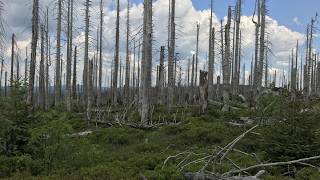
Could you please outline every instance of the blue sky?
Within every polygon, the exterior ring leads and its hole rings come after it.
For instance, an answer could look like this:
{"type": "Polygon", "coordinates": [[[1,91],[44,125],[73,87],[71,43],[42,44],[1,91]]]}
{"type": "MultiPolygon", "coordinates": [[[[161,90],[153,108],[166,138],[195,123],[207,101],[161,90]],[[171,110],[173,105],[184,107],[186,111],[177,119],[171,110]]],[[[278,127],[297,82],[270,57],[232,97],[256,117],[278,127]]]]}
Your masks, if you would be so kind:
{"type": "MultiPolygon", "coordinates": [[[[316,12],[320,12],[320,0],[267,0],[267,3],[269,11],[269,15],[279,22],[279,24],[284,25],[292,30],[304,33],[307,25],[311,17],[315,15],[316,12]],[[297,18],[300,23],[295,23],[293,18],[297,18]]],[[[227,12],[227,7],[230,5],[234,5],[236,0],[214,0],[214,10],[218,17],[221,18],[225,16],[227,12]]],[[[254,7],[255,0],[243,0],[243,14],[248,16],[252,15],[254,7]]],[[[192,0],[195,8],[199,10],[209,8],[210,4],[210,0],[192,0]]],[[[133,0],[133,2],[138,3],[143,0],[133,0]]],[[[175,1],[179,4],[179,0],[175,1]]]]}

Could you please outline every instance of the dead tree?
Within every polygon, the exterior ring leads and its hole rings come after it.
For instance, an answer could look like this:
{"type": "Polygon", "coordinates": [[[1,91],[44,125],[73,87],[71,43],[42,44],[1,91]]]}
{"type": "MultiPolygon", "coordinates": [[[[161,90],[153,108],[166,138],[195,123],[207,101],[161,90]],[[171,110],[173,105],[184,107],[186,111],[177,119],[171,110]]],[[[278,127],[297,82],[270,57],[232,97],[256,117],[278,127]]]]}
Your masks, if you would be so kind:
{"type": "Polygon", "coordinates": [[[40,50],[41,54],[40,62],[39,77],[39,104],[41,109],[44,110],[45,108],[46,103],[45,100],[45,65],[44,66],[45,58],[45,34],[44,25],[41,25],[41,42],[40,46],[41,46],[40,50]]]}
{"type": "Polygon", "coordinates": [[[202,71],[200,71],[200,77],[199,90],[200,94],[201,102],[200,104],[201,108],[200,110],[201,114],[206,114],[208,109],[208,72],[202,71]]]}
{"type": "Polygon", "coordinates": [[[260,43],[259,64],[259,76],[258,78],[259,82],[258,87],[258,91],[261,92],[262,84],[262,78],[263,68],[265,57],[265,35],[266,17],[266,0],[261,0],[261,15],[260,38],[260,43]]]}
{"type": "Polygon", "coordinates": [[[11,68],[10,81],[10,85],[12,88],[14,81],[14,63],[15,57],[14,59],[15,55],[15,34],[12,34],[12,41],[11,56],[11,68]]]}
{"type": "Polygon", "coordinates": [[[5,71],[5,86],[4,95],[6,98],[7,94],[7,71],[5,71]]]}
{"type": "Polygon", "coordinates": [[[127,24],[126,41],[126,63],[125,80],[125,98],[126,102],[129,103],[130,91],[129,93],[130,83],[130,62],[129,45],[130,27],[129,22],[130,24],[130,0],[127,0],[127,24]]]}
{"type": "MultiPolygon", "coordinates": [[[[26,46],[26,53],[25,62],[24,77],[24,84],[26,85],[27,84],[28,72],[28,51],[26,46]]],[[[2,78],[2,74],[1,72],[1,76],[2,78]]]]}
{"type": "Polygon", "coordinates": [[[175,69],[174,71],[175,57],[175,0],[171,0],[170,22],[170,45],[168,50],[169,52],[168,57],[169,55],[168,66],[168,96],[169,110],[171,110],[171,108],[174,102],[173,103],[174,97],[174,90],[175,86],[174,77],[175,69]]]}
{"type": "Polygon", "coordinates": [[[103,47],[103,20],[104,16],[103,7],[103,0],[101,0],[100,3],[100,42],[99,49],[100,47],[99,52],[99,84],[98,97],[99,105],[101,102],[102,84],[102,74],[103,58],[103,54],[102,54],[103,49],[102,45],[103,47]]]}
{"type": "Polygon", "coordinates": [[[241,14],[241,6],[242,2],[241,0],[237,0],[236,10],[235,29],[235,39],[234,56],[233,79],[233,84],[232,82],[233,88],[233,95],[237,95],[238,91],[238,88],[240,80],[240,41],[240,32],[241,14]]]}
{"type": "Polygon", "coordinates": [[[2,83],[3,75],[3,71],[4,67],[3,69],[4,65],[4,58],[1,54],[1,63],[0,78],[0,97],[2,94],[1,95],[2,89],[2,83]]]}
{"type": "Polygon", "coordinates": [[[49,108],[49,93],[50,89],[49,78],[49,67],[51,63],[50,47],[49,30],[49,9],[47,6],[46,13],[46,27],[45,34],[46,32],[45,38],[46,48],[45,73],[45,110],[48,110],[49,108]]]}
{"type": "Polygon", "coordinates": [[[73,32],[72,34],[73,28],[73,0],[68,0],[68,16],[67,25],[68,30],[67,35],[68,33],[67,42],[67,66],[66,73],[67,71],[66,84],[66,98],[67,110],[70,111],[71,111],[71,106],[72,92],[71,79],[71,75],[72,67],[71,69],[72,63],[72,52],[73,46],[72,48],[73,40],[73,32]]]}
{"type": "Polygon", "coordinates": [[[36,53],[38,37],[38,32],[39,14],[39,0],[33,0],[33,6],[32,29],[32,33],[31,52],[30,71],[29,79],[28,92],[27,100],[27,104],[33,108],[33,103],[34,93],[33,95],[34,87],[35,76],[36,58],[36,53]]]}
{"type": "Polygon", "coordinates": [[[60,50],[61,44],[61,29],[62,21],[61,23],[62,17],[62,0],[58,0],[58,8],[57,27],[57,34],[56,55],[56,59],[55,80],[55,104],[56,106],[60,104],[61,96],[61,48],[60,50]]]}
{"type": "Polygon", "coordinates": [[[231,7],[229,7],[228,10],[228,18],[227,23],[225,26],[225,53],[223,61],[222,59],[223,83],[223,96],[224,106],[223,111],[229,111],[229,100],[230,78],[230,64],[231,56],[230,37],[231,19],[231,7]]]}
{"type": "Polygon", "coordinates": [[[144,0],[144,8],[143,29],[143,46],[141,68],[141,92],[142,90],[140,117],[141,115],[141,124],[146,125],[144,124],[149,124],[151,121],[151,96],[150,92],[151,88],[151,81],[152,59],[152,0],[144,0]]]}
{"type": "Polygon", "coordinates": [[[213,96],[213,81],[214,69],[214,65],[215,59],[214,61],[215,53],[215,49],[214,51],[215,45],[214,47],[215,39],[215,28],[214,30],[212,19],[213,21],[213,0],[211,0],[211,6],[210,19],[209,36],[209,53],[208,70],[208,81],[209,93],[209,97],[212,98],[213,96]]]}
{"type": "Polygon", "coordinates": [[[83,78],[84,96],[84,105],[87,106],[88,104],[88,95],[89,95],[88,91],[89,81],[88,77],[89,69],[89,32],[90,31],[89,27],[90,21],[89,17],[91,1],[90,0],[86,0],[85,7],[86,8],[85,13],[85,42],[84,59],[84,63],[83,78]]]}
{"type": "Polygon", "coordinates": [[[77,98],[77,46],[75,46],[74,51],[74,55],[73,59],[74,57],[73,68],[73,73],[72,88],[72,94],[73,100],[76,100],[77,98]]]}
{"type": "Polygon", "coordinates": [[[256,4],[254,14],[252,20],[252,21],[255,25],[255,48],[254,71],[253,84],[254,94],[258,93],[256,92],[259,86],[259,80],[260,72],[258,71],[263,71],[259,69],[259,34],[261,22],[261,15],[260,11],[261,7],[260,4],[260,0],[256,0],[256,4]],[[257,10],[257,20],[254,20],[256,13],[257,10]]]}
{"type": "Polygon", "coordinates": [[[161,46],[160,53],[160,58],[159,75],[159,81],[160,91],[160,95],[159,100],[160,100],[162,104],[165,96],[164,87],[165,80],[164,77],[165,72],[164,74],[165,69],[164,64],[164,55],[165,47],[163,46],[161,46]]]}
{"type": "Polygon", "coordinates": [[[199,55],[199,37],[200,25],[201,24],[197,23],[197,28],[196,43],[196,50],[195,54],[196,52],[195,72],[195,86],[197,86],[198,82],[198,67],[199,61],[198,63],[199,59],[198,61],[199,55]]]}
{"type": "Polygon", "coordinates": [[[117,103],[117,93],[118,79],[119,61],[119,46],[120,26],[120,5],[119,0],[117,0],[117,10],[116,27],[116,32],[115,49],[114,63],[113,76],[113,80],[112,91],[113,103],[117,103]]]}

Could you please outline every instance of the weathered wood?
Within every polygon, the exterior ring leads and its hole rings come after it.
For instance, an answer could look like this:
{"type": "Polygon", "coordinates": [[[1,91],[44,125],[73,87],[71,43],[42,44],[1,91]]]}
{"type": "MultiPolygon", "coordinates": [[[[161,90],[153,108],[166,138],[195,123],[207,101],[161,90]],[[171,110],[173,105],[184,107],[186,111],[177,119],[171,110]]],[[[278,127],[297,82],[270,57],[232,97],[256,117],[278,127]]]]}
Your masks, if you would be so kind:
{"type": "Polygon", "coordinates": [[[30,73],[29,78],[28,93],[27,100],[27,104],[33,108],[34,92],[35,71],[36,61],[36,53],[38,37],[38,32],[39,14],[39,0],[33,0],[33,6],[32,29],[32,33],[31,52],[30,70],[29,73],[30,73]]]}

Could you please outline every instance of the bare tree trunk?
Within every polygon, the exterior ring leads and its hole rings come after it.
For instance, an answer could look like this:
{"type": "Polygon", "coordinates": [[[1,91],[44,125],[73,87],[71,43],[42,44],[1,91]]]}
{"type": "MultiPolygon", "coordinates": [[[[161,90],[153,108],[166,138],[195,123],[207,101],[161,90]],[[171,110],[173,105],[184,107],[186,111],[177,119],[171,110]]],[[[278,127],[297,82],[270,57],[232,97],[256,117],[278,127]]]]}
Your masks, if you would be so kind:
{"type": "Polygon", "coordinates": [[[72,93],[71,78],[72,54],[72,48],[73,50],[72,44],[73,36],[72,38],[73,24],[72,26],[73,20],[73,0],[68,0],[68,27],[67,48],[67,67],[66,71],[67,76],[66,81],[66,98],[67,110],[70,111],[71,111],[71,105],[72,93]]]}
{"type": "Polygon", "coordinates": [[[33,8],[32,27],[32,33],[31,52],[30,71],[28,91],[27,103],[28,105],[33,107],[33,103],[34,93],[33,95],[34,87],[35,75],[36,57],[36,51],[37,47],[38,35],[39,9],[39,0],[33,0],[33,8]]]}
{"type": "Polygon", "coordinates": [[[265,34],[266,16],[266,7],[265,0],[261,0],[261,23],[260,42],[259,65],[259,76],[258,92],[260,93],[262,89],[262,81],[263,67],[265,60],[264,62],[265,56],[265,34]]]}
{"type": "Polygon", "coordinates": [[[174,90],[175,86],[174,77],[174,72],[175,54],[175,0],[171,0],[170,22],[170,45],[168,50],[169,52],[168,57],[169,55],[168,68],[168,85],[169,83],[168,90],[168,95],[169,101],[168,99],[169,106],[169,110],[171,110],[171,108],[174,102],[174,90]]]}
{"type": "Polygon", "coordinates": [[[152,0],[144,0],[144,13],[143,34],[143,54],[141,66],[142,71],[141,78],[141,84],[142,96],[140,116],[141,116],[141,124],[146,124],[151,122],[151,96],[150,98],[151,92],[151,81],[152,59],[152,0]]]}
{"type": "MultiPolygon", "coordinates": [[[[26,51],[25,64],[24,79],[25,86],[27,84],[28,74],[28,51],[26,46],[26,51]]],[[[2,78],[2,74],[1,72],[1,76],[2,78]]]]}
{"type": "Polygon", "coordinates": [[[91,111],[91,107],[93,103],[93,60],[90,60],[89,63],[88,75],[87,73],[88,81],[88,99],[86,107],[87,117],[87,119],[88,121],[92,119],[90,117],[91,111]]]}
{"type": "Polygon", "coordinates": [[[45,36],[44,27],[45,26],[41,25],[41,51],[40,49],[41,54],[39,76],[39,104],[41,109],[44,110],[45,108],[46,103],[45,100],[45,68],[44,64],[45,58],[45,44],[44,40],[45,36]]]}
{"type": "Polygon", "coordinates": [[[213,98],[213,83],[214,67],[214,63],[215,49],[214,51],[215,45],[214,47],[215,39],[215,30],[213,26],[212,28],[213,21],[212,23],[213,15],[213,0],[211,0],[211,6],[210,19],[209,36],[209,54],[208,71],[208,78],[209,96],[211,98],[213,98]]]}
{"type": "Polygon", "coordinates": [[[197,23],[197,32],[196,47],[196,53],[195,51],[196,55],[195,70],[195,86],[199,85],[198,84],[198,67],[199,61],[198,63],[199,59],[198,61],[199,51],[199,37],[200,25],[201,24],[197,23]]]}
{"type": "Polygon", "coordinates": [[[62,0],[58,0],[58,9],[57,26],[57,41],[56,50],[56,60],[55,81],[56,81],[55,86],[55,104],[56,106],[60,104],[61,96],[61,58],[61,53],[60,49],[61,43],[61,29],[62,11],[62,0]]]}
{"type": "Polygon", "coordinates": [[[7,94],[7,70],[5,73],[5,88],[4,95],[6,98],[7,94]]]}
{"type": "Polygon", "coordinates": [[[0,97],[2,95],[1,91],[2,93],[2,83],[3,75],[3,71],[4,67],[3,69],[4,65],[4,59],[2,55],[1,58],[1,63],[0,78],[0,97]]]}
{"type": "Polygon", "coordinates": [[[77,98],[77,46],[75,46],[74,51],[74,55],[73,59],[74,57],[73,70],[73,78],[72,83],[73,81],[72,86],[72,94],[73,100],[76,100],[77,98]]]}
{"type": "Polygon", "coordinates": [[[116,36],[115,49],[114,64],[113,81],[112,91],[113,97],[113,103],[116,104],[117,102],[117,94],[118,78],[119,60],[119,38],[120,32],[119,28],[120,24],[120,7],[119,0],[117,0],[117,11],[116,28],[116,36]]]}
{"type": "Polygon", "coordinates": [[[254,20],[255,13],[254,15],[252,19],[252,20],[255,25],[255,52],[254,69],[253,85],[254,95],[256,96],[258,92],[259,82],[259,76],[260,72],[258,71],[263,71],[259,69],[259,36],[261,16],[260,10],[261,8],[260,4],[260,0],[256,0],[256,4],[255,11],[257,8],[257,21],[254,20]]]}
{"type": "Polygon", "coordinates": [[[101,97],[102,98],[101,96],[102,92],[102,74],[103,58],[103,53],[102,55],[103,47],[103,20],[104,16],[103,9],[103,0],[101,0],[100,3],[100,44],[99,49],[100,47],[99,54],[99,83],[98,98],[98,102],[100,105],[102,101],[101,97]]]}
{"type": "Polygon", "coordinates": [[[50,52],[50,48],[49,31],[49,9],[47,6],[46,13],[46,33],[45,37],[46,41],[46,54],[45,71],[45,110],[48,110],[49,108],[49,91],[50,87],[49,80],[49,61],[51,64],[51,61],[50,56],[51,58],[50,52]]]}
{"type": "Polygon", "coordinates": [[[89,31],[90,31],[89,28],[90,21],[89,16],[89,7],[91,2],[90,0],[86,0],[85,9],[86,7],[85,16],[85,44],[84,59],[84,63],[83,78],[84,96],[84,105],[87,106],[88,104],[88,95],[89,95],[88,91],[89,81],[88,77],[89,67],[89,31]]]}
{"type": "Polygon", "coordinates": [[[164,76],[165,72],[164,74],[165,69],[164,64],[164,55],[165,47],[163,46],[161,46],[160,53],[160,58],[159,75],[159,82],[160,90],[160,94],[159,101],[160,99],[161,103],[164,103],[165,98],[163,97],[165,97],[164,86],[165,78],[164,80],[164,76]]]}
{"type": "Polygon", "coordinates": [[[239,89],[238,89],[240,77],[240,39],[240,32],[241,14],[241,6],[242,2],[241,0],[237,0],[236,13],[235,31],[236,29],[235,36],[235,47],[234,52],[235,50],[234,58],[235,58],[233,70],[234,73],[233,78],[233,95],[237,95],[239,89]]]}
{"type": "Polygon", "coordinates": [[[125,80],[125,95],[126,103],[129,103],[130,99],[130,94],[129,90],[130,86],[130,63],[129,44],[130,28],[130,24],[129,26],[130,20],[130,0],[127,0],[127,27],[126,42],[127,40],[126,47],[126,63],[125,80]]]}
{"type": "Polygon", "coordinates": [[[202,71],[200,71],[200,79],[199,88],[201,100],[200,106],[201,106],[200,112],[202,113],[200,114],[206,114],[208,110],[208,77],[207,79],[208,72],[202,71]]]}
{"type": "Polygon", "coordinates": [[[11,68],[10,81],[10,85],[12,88],[14,81],[14,64],[15,48],[15,34],[12,34],[12,41],[11,56],[11,68]]]}
{"type": "Polygon", "coordinates": [[[229,94],[230,84],[230,64],[231,56],[230,49],[231,51],[230,44],[230,36],[231,18],[231,7],[229,7],[228,12],[228,18],[227,23],[225,27],[225,56],[224,56],[222,68],[223,68],[223,100],[224,104],[223,111],[229,111],[230,107],[229,108],[230,100],[229,94]]]}

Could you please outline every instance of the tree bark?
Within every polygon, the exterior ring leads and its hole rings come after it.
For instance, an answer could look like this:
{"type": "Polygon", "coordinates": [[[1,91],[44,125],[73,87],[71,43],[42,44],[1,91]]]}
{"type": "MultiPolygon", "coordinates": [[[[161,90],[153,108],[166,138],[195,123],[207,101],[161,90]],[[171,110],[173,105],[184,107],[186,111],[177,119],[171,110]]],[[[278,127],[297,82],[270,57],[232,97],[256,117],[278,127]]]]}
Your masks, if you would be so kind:
{"type": "Polygon", "coordinates": [[[34,88],[35,75],[36,57],[36,53],[38,37],[38,32],[39,14],[39,0],[33,0],[33,8],[32,27],[32,33],[31,52],[30,70],[28,90],[27,104],[33,108],[34,92],[33,94],[34,88]]]}
{"type": "Polygon", "coordinates": [[[85,42],[84,59],[84,63],[83,78],[84,96],[84,105],[87,106],[88,102],[88,91],[89,81],[88,77],[89,67],[89,31],[90,31],[89,27],[90,21],[89,16],[89,12],[90,0],[86,0],[85,7],[86,8],[85,13],[85,42]]]}
{"type": "Polygon", "coordinates": [[[45,64],[44,66],[45,58],[45,43],[44,39],[45,39],[44,25],[41,25],[41,46],[40,50],[41,54],[40,64],[39,77],[39,100],[40,104],[39,104],[41,109],[44,110],[45,108],[46,103],[45,98],[45,64]]]}
{"type": "Polygon", "coordinates": [[[115,51],[114,62],[113,79],[112,93],[113,95],[113,103],[116,104],[117,104],[117,93],[118,79],[119,61],[119,38],[120,32],[119,28],[120,24],[120,5],[119,0],[117,0],[117,10],[116,27],[116,34],[115,51]]]}
{"type": "Polygon", "coordinates": [[[151,81],[152,59],[152,0],[144,0],[144,7],[143,40],[143,46],[141,68],[141,82],[142,98],[140,115],[141,117],[141,124],[146,125],[144,124],[149,124],[151,121],[151,97],[150,99],[151,92],[150,94],[151,86],[151,81]]]}
{"type": "Polygon", "coordinates": [[[60,104],[61,96],[61,53],[60,49],[61,43],[61,28],[62,10],[62,0],[58,0],[58,9],[57,26],[57,35],[56,56],[56,60],[55,81],[56,81],[55,86],[55,104],[56,106],[60,104]]]}
{"type": "Polygon", "coordinates": [[[168,57],[169,55],[168,68],[168,95],[169,111],[171,111],[171,107],[173,106],[174,96],[174,90],[175,86],[174,77],[175,69],[174,71],[175,57],[175,0],[171,0],[170,22],[170,45],[168,50],[169,52],[168,57]]]}

